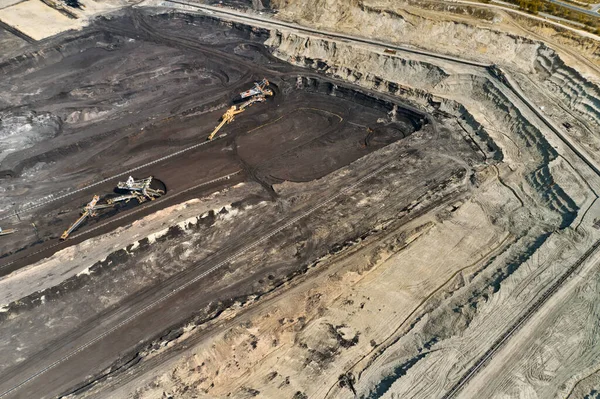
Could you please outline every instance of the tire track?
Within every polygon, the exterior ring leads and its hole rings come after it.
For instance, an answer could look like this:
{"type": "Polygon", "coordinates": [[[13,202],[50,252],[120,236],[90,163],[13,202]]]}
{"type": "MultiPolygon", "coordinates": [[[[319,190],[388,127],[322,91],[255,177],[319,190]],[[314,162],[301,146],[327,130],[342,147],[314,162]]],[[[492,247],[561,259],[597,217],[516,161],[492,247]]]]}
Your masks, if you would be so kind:
{"type": "Polygon", "coordinates": [[[541,295],[536,302],[528,308],[526,312],[521,315],[492,345],[467,371],[450,389],[441,399],[449,399],[454,398],[504,345],[521,328],[561,287],[571,275],[580,268],[583,263],[600,247],[600,240],[598,240],[570,267],[567,270],[557,281],[541,295]]]}

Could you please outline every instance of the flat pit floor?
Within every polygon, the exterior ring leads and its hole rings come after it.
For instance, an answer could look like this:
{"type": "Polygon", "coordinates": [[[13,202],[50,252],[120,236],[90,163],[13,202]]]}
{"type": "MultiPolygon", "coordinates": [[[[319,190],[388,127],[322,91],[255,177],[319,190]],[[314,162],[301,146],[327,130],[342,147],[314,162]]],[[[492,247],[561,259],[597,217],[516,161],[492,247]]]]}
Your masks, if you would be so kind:
{"type": "Polygon", "coordinates": [[[410,135],[421,128],[426,121],[423,115],[401,107],[393,122],[389,115],[393,104],[333,83],[322,77],[278,61],[260,44],[266,33],[239,26],[227,26],[207,17],[172,14],[155,15],[130,10],[126,15],[101,20],[82,32],[66,34],[41,44],[26,56],[1,63],[3,95],[0,99],[0,227],[18,229],[17,233],[1,238],[0,273],[5,274],[74,243],[112,229],[158,209],[243,180],[256,179],[272,197],[271,184],[285,181],[302,182],[319,178],[371,152],[410,135]],[[131,168],[135,177],[155,176],[166,184],[169,193],[157,202],[124,208],[118,218],[115,211],[103,212],[73,233],[71,240],[61,243],[58,238],[78,216],[83,206],[96,194],[103,196],[111,193],[118,182],[126,179],[131,168]],[[205,140],[239,92],[246,90],[263,77],[269,79],[275,95],[266,102],[254,105],[223,128],[212,143],[205,140]],[[229,180],[209,182],[234,173],[229,180]]]}

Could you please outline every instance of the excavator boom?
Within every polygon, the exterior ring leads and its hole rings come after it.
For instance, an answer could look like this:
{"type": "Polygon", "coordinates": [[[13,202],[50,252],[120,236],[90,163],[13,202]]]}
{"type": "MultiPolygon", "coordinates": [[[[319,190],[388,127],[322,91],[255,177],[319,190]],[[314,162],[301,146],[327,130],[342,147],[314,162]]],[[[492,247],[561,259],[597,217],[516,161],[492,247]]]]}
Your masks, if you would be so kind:
{"type": "Polygon", "coordinates": [[[71,233],[75,230],[90,216],[90,212],[86,211],[84,211],[80,217],[65,231],[63,233],[60,238],[62,241],[66,240],[71,233]]]}
{"type": "Polygon", "coordinates": [[[263,95],[259,95],[253,97],[249,100],[245,102],[239,106],[239,110],[243,110],[248,107],[252,105],[257,102],[265,102],[266,100],[265,96],[263,95]]]}
{"type": "Polygon", "coordinates": [[[216,134],[227,122],[227,120],[223,119],[215,128],[208,137],[208,140],[212,140],[216,134]]]}
{"type": "Polygon", "coordinates": [[[257,102],[266,102],[266,96],[273,96],[273,91],[267,87],[271,84],[265,77],[262,81],[254,83],[254,88],[241,93],[240,94],[241,99],[250,98],[239,106],[233,106],[228,109],[222,117],[220,122],[210,134],[207,138],[207,140],[212,140],[222,127],[226,124],[230,123],[235,119],[235,115],[242,113],[248,107],[257,102]]]}
{"type": "Polygon", "coordinates": [[[64,231],[60,238],[62,240],[66,240],[70,234],[83,224],[87,218],[97,216],[96,211],[102,209],[111,208],[115,206],[112,204],[98,204],[100,198],[98,195],[94,195],[93,199],[83,208],[81,215],[68,229],[64,231]]]}
{"type": "Polygon", "coordinates": [[[208,137],[207,140],[212,140],[218,131],[226,124],[230,123],[235,119],[235,115],[242,113],[244,109],[240,107],[239,109],[234,105],[228,109],[222,117],[222,119],[220,123],[216,127],[213,131],[208,137]]]}
{"type": "Polygon", "coordinates": [[[16,229],[4,229],[0,228],[0,236],[8,235],[13,233],[17,231],[16,229]]]}

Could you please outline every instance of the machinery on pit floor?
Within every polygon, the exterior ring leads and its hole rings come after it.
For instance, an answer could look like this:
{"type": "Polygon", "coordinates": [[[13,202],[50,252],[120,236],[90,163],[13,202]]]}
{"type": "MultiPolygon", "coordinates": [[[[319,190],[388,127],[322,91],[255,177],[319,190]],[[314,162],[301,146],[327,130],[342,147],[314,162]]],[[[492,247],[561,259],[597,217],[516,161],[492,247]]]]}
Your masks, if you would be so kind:
{"type": "Polygon", "coordinates": [[[224,125],[232,122],[235,118],[235,116],[245,111],[245,108],[257,102],[263,102],[267,100],[263,95],[258,95],[253,97],[249,100],[238,106],[235,105],[229,108],[222,117],[220,123],[215,128],[212,133],[208,136],[207,140],[212,140],[217,133],[224,125]]]}
{"type": "Polygon", "coordinates": [[[86,221],[89,217],[93,217],[97,216],[97,211],[102,209],[111,208],[115,206],[112,204],[98,204],[100,198],[98,195],[94,195],[93,199],[84,207],[79,218],[65,231],[63,233],[60,238],[62,240],[66,240],[70,234],[86,221]]]}
{"type": "Polygon", "coordinates": [[[0,226],[0,236],[8,235],[16,232],[18,230],[14,229],[2,229],[0,226]]]}
{"type": "Polygon", "coordinates": [[[255,82],[255,87],[247,91],[240,93],[241,99],[250,98],[240,105],[234,105],[228,109],[222,117],[220,122],[211,133],[206,140],[212,140],[217,133],[224,125],[232,122],[235,118],[235,116],[245,111],[246,108],[258,102],[265,102],[267,96],[272,96],[274,92],[270,89],[268,89],[269,83],[266,78],[259,82],[255,82]]]}
{"type": "Polygon", "coordinates": [[[267,96],[273,96],[273,91],[267,87],[270,85],[269,81],[265,78],[259,82],[255,82],[253,88],[239,94],[242,99],[258,95],[267,96]]]}
{"type": "Polygon", "coordinates": [[[140,203],[150,200],[152,201],[166,193],[163,190],[150,188],[153,178],[152,176],[144,179],[136,180],[130,175],[126,182],[118,182],[117,187],[118,190],[125,190],[131,193],[108,199],[106,203],[111,204],[124,201],[124,202],[128,202],[132,199],[136,199],[140,203]]]}
{"type": "Polygon", "coordinates": [[[100,199],[99,195],[94,195],[93,199],[84,207],[79,218],[61,235],[61,240],[66,240],[70,234],[83,224],[88,218],[97,216],[99,210],[116,207],[120,203],[126,203],[135,198],[140,204],[149,200],[152,201],[165,194],[164,190],[151,188],[151,185],[153,180],[152,176],[142,179],[136,180],[131,176],[124,182],[118,182],[117,187],[118,190],[128,190],[130,193],[107,199],[105,203],[99,203],[100,199]]]}

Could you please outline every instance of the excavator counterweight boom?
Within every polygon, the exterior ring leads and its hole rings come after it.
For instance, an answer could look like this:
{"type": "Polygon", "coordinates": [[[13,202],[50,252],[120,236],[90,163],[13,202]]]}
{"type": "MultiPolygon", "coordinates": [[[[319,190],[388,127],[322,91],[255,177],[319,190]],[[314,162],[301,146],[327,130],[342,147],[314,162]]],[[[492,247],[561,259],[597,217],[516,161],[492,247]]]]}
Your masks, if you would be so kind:
{"type": "Polygon", "coordinates": [[[16,232],[18,230],[14,229],[4,229],[0,228],[0,236],[2,236],[12,234],[16,232]]]}

